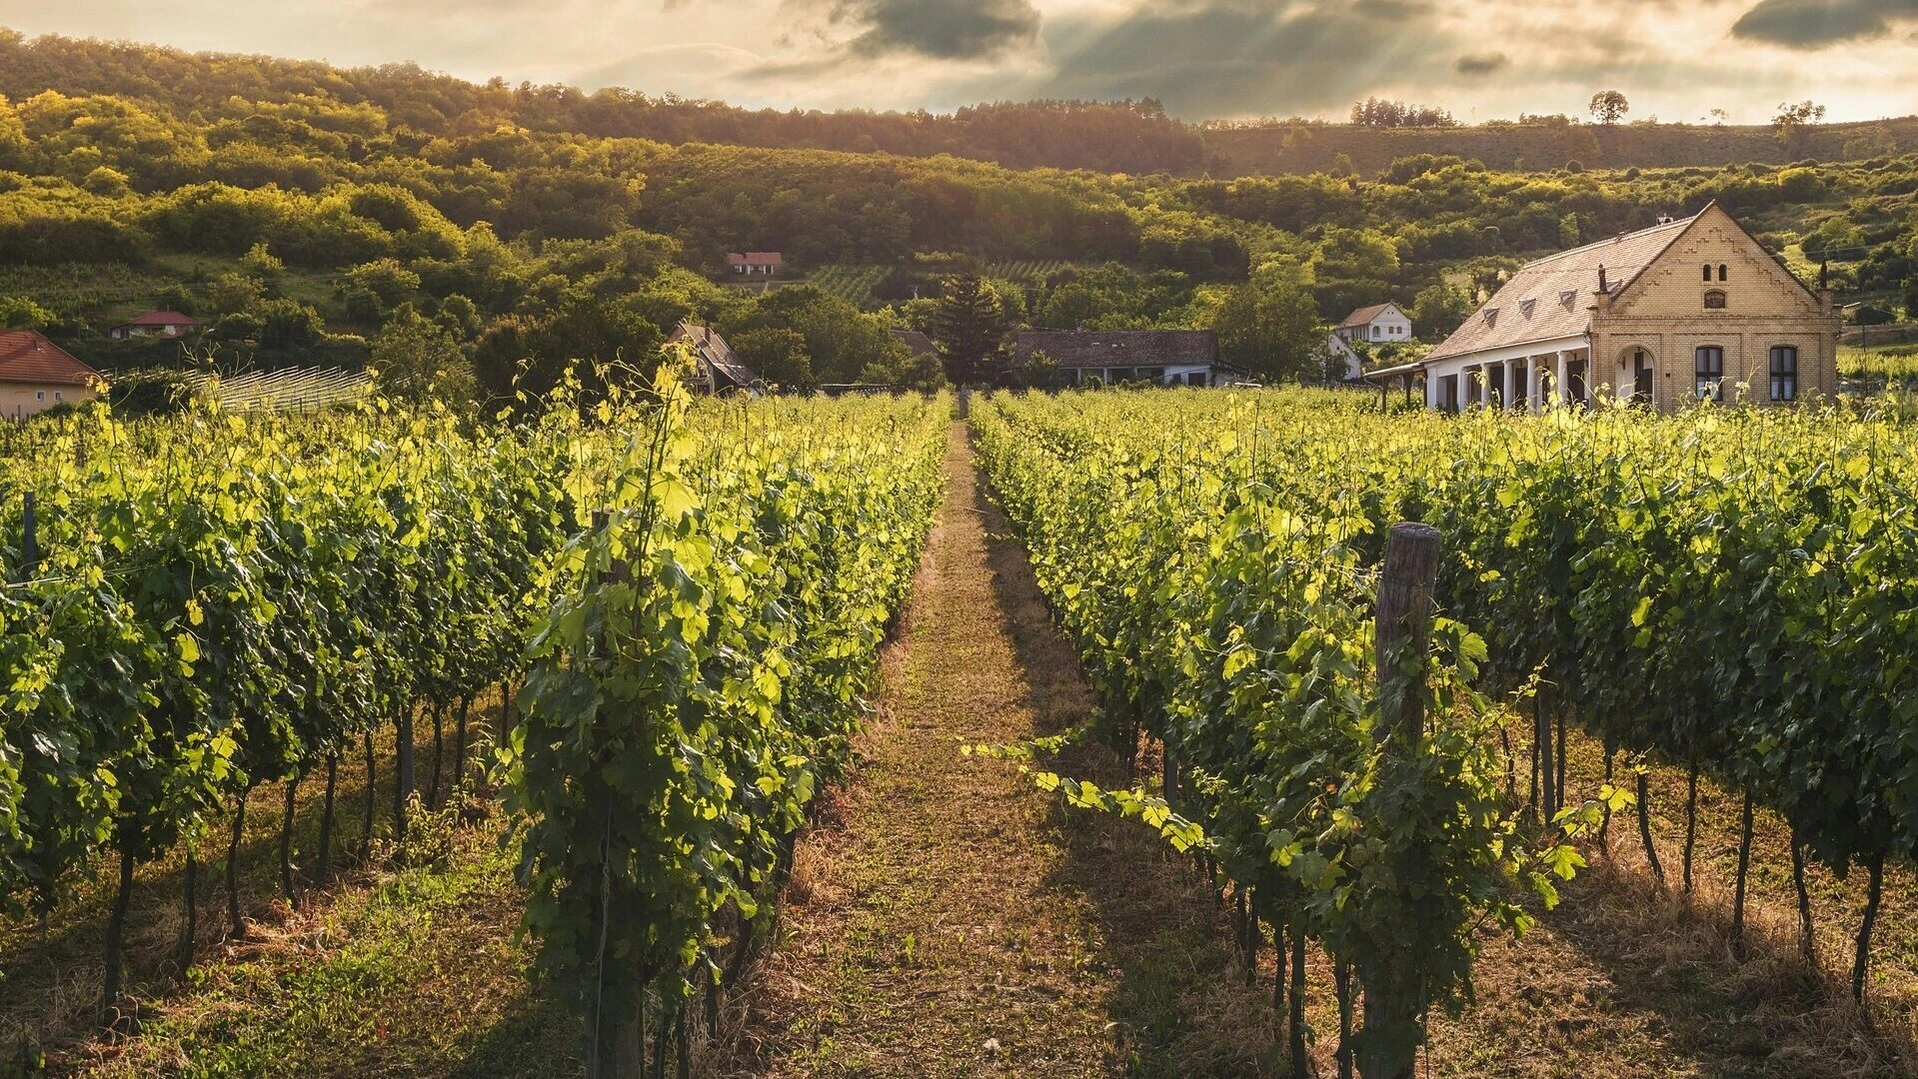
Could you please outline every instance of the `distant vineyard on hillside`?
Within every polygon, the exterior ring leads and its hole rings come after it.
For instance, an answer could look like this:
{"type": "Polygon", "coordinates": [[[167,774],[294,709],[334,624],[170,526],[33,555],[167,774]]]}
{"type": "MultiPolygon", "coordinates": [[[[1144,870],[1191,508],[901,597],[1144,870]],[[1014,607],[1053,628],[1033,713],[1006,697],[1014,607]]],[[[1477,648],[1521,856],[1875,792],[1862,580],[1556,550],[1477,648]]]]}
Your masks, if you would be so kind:
{"type": "Polygon", "coordinates": [[[1062,260],[1002,260],[987,264],[986,274],[990,277],[1023,282],[1036,280],[1041,281],[1062,270],[1069,268],[1071,264],[1062,260]]]}
{"type": "Polygon", "coordinates": [[[887,268],[882,266],[843,264],[828,264],[799,280],[787,283],[812,285],[862,308],[873,305],[872,289],[887,275],[887,268]]]}

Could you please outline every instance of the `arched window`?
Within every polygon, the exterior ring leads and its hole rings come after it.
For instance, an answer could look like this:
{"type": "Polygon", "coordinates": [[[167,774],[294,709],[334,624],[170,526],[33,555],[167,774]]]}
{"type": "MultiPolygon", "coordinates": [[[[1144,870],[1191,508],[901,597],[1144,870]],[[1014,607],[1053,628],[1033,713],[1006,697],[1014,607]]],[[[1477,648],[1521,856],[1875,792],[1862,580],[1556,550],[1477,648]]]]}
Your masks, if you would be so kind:
{"type": "Polygon", "coordinates": [[[1703,271],[1703,280],[1706,282],[1711,282],[1713,278],[1712,275],[1712,268],[1710,264],[1705,264],[1702,269],[1703,271]]]}
{"type": "Polygon", "coordinates": [[[1695,398],[1722,401],[1723,357],[1723,348],[1719,346],[1700,346],[1695,349],[1695,398]]]}
{"type": "Polygon", "coordinates": [[[1724,291],[1714,289],[1706,292],[1704,296],[1704,308],[1712,310],[1724,310],[1727,306],[1727,295],[1724,291]]]}
{"type": "Polygon", "coordinates": [[[1728,268],[1726,264],[1719,264],[1717,271],[1717,280],[1722,283],[1727,281],[1728,277],[1728,268]]]}
{"type": "Polygon", "coordinates": [[[1798,357],[1798,350],[1791,346],[1775,346],[1770,349],[1770,399],[1775,402],[1795,401],[1798,357]]]}

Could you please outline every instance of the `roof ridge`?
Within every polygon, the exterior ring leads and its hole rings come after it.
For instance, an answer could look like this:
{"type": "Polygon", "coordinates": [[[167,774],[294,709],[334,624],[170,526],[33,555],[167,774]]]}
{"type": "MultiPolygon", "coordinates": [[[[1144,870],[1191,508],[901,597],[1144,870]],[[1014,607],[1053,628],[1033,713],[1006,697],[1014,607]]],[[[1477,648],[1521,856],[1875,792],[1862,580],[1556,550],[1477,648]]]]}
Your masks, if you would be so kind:
{"type": "Polygon", "coordinates": [[[1521,265],[1520,271],[1578,254],[1648,235],[1665,229],[1680,230],[1688,226],[1704,214],[1705,209],[1687,218],[1678,218],[1658,224],[1549,254],[1521,265]]]}

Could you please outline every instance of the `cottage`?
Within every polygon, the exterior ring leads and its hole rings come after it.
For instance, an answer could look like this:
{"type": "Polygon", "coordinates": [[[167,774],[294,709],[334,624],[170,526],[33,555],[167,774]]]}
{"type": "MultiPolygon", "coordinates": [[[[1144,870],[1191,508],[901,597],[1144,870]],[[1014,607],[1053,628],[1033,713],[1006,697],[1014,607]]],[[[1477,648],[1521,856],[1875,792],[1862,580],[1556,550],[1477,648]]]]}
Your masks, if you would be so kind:
{"type": "Polygon", "coordinates": [[[0,416],[17,421],[65,403],[76,403],[96,399],[105,382],[98,372],[58,347],[37,332],[22,330],[0,330],[0,416]]]}
{"type": "Polygon", "coordinates": [[[1402,379],[1408,392],[1422,375],[1428,408],[1453,411],[1477,405],[1539,407],[1556,395],[1583,405],[1614,397],[1668,411],[1702,398],[1782,404],[1834,392],[1839,321],[1829,291],[1808,288],[1714,202],[1698,214],[1543,258],[1523,267],[1440,346],[1418,363],[1368,373],[1367,378],[1384,384],[1402,379]]]}
{"type": "Polygon", "coordinates": [[[1373,345],[1409,342],[1412,338],[1412,320],[1396,303],[1387,302],[1354,310],[1333,331],[1327,343],[1329,354],[1344,364],[1346,380],[1355,380],[1361,378],[1363,365],[1359,351],[1352,347],[1355,342],[1373,345]]]}
{"type": "Polygon", "coordinates": [[[745,276],[775,276],[782,267],[782,255],[778,252],[747,252],[743,253],[729,253],[727,257],[729,265],[735,274],[745,276]]]}
{"type": "Polygon", "coordinates": [[[1216,334],[1210,330],[1139,330],[1131,331],[1026,331],[1017,335],[1014,361],[1024,367],[1036,353],[1044,353],[1056,366],[1064,381],[1079,386],[1095,378],[1107,384],[1137,381],[1159,382],[1168,385],[1212,386],[1242,380],[1243,374],[1221,363],[1216,334]]]}
{"type": "Polygon", "coordinates": [[[199,326],[199,322],[187,315],[174,311],[153,311],[142,315],[128,323],[112,327],[109,331],[109,337],[114,340],[122,340],[134,337],[158,337],[173,338],[182,336],[199,326]]]}
{"type": "Polygon", "coordinates": [[[936,348],[931,338],[923,332],[914,330],[892,329],[891,333],[894,338],[907,346],[914,359],[936,354],[936,348]]]}
{"type": "Polygon", "coordinates": [[[741,362],[723,337],[711,328],[683,320],[666,342],[666,348],[685,347],[695,360],[695,385],[706,392],[715,394],[731,391],[758,393],[759,381],[752,371],[741,362]]]}

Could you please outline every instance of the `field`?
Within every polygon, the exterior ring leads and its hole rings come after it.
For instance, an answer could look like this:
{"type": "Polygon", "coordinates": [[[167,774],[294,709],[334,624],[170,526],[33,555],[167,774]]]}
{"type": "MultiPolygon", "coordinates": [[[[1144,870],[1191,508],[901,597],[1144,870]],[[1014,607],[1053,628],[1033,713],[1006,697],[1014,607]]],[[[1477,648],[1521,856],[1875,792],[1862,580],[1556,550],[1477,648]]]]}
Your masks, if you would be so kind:
{"type": "Polygon", "coordinates": [[[16,430],[2,446],[0,643],[18,688],[5,701],[1,1036],[14,1072],[91,1075],[627,1075],[666,1066],[705,1076],[1076,1074],[1275,1076],[1331,1072],[1374,1053],[1446,1076],[1903,1076],[1918,1066],[1918,937],[1904,665],[1918,564],[1908,491],[1918,466],[1896,417],[1808,413],[1374,415],[1356,396],[1296,390],[975,396],[959,422],[946,399],[694,402],[668,381],[585,416],[564,397],[520,427],[473,432],[433,415],[198,413],[138,422],[67,419],[16,430]],[[1389,526],[1411,518],[1438,528],[1431,654],[1374,651],[1389,526]]]}

